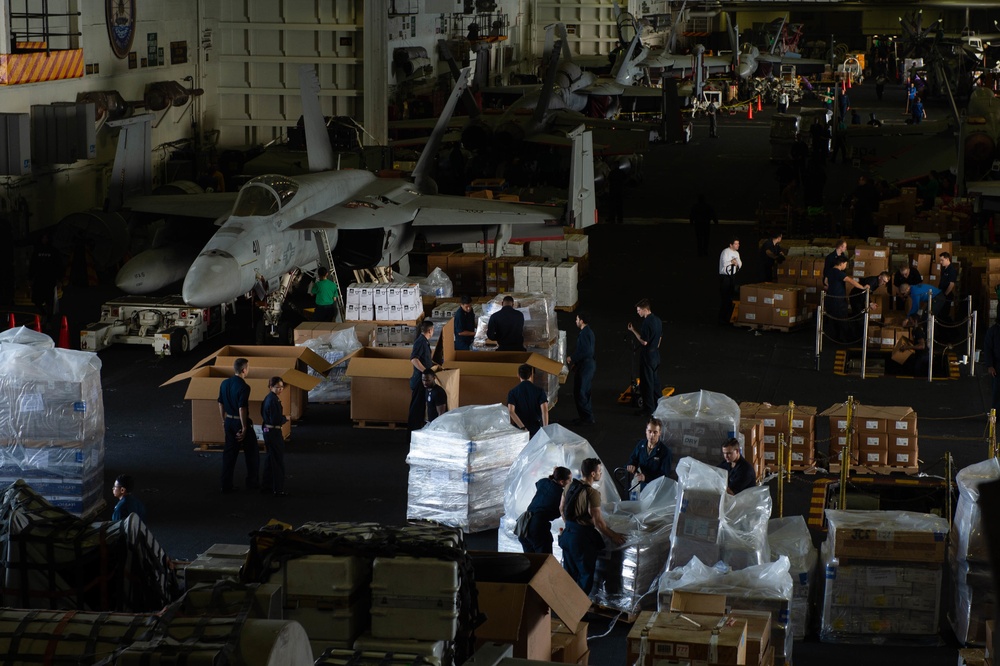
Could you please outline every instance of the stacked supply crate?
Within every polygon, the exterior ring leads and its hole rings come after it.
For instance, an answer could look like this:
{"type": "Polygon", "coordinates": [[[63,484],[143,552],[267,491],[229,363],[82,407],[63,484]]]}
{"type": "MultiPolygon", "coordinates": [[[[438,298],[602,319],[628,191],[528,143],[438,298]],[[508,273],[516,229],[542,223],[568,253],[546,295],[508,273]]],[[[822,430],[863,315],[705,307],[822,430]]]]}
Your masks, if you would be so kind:
{"type": "Polygon", "coordinates": [[[782,435],[786,446],[791,448],[784,463],[793,470],[800,471],[815,467],[815,425],[816,407],[795,404],[781,405],[773,405],[766,403],[742,402],[739,406],[741,418],[761,419],[763,423],[762,438],[763,447],[762,456],[764,467],[776,470],[778,466],[778,450],[782,435]]]}
{"type": "Polygon", "coordinates": [[[901,511],[841,511],[827,510],[826,515],[830,531],[822,549],[826,585],[823,604],[820,639],[829,642],[897,642],[905,644],[935,644],[939,639],[939,613],[942,577],[948,521],[940,516],[901,511]]]}
{"type": "Polygon", "coordinates": [[[414,283],[353,283],[347,288],[345,320],[356,321],[412,322],[414,324],[423,318],[423,305],[418,284],[414,283]]]}
{"type": "Polygon", "coordinates": [[[459,589],[458,562],[416,557],[375,557],[371,583],[372,601],[371,605],[372,627],[371,633],[373,638],[394,640],[405,639],[427,641],[452,641],[457,631],[458,615],[457,597],[459,589]]]}
{"type": "Polygon", "coordinates": [[[723,394],[704,390],[660,399],[653,414],[662,424],[661,441],[670,448],[675,461],[687,456],[712,465],[718,464],[721,454],[721,446],[730,439],[736,437],[739,425],[740,409],[735,401],[723,394]]]}
{"type": "Polygon", "coordinates": [[[671,570],[685,565],[694,558],[706,563],[715,564],[720,558],[719,533],[723,515],[723,500],[726,495],[726,479],[724,471],[683,457],[677,466],[679,488],[667,568],[671,570]]]}
{"type": "Polygon", "coordinates": [[[949,548],[949,557],[951,602],[948,617],[960,644],[983,645],[988,639],[985,625],[987,620],[995,618],[996,606],[990,555],[984,532],[983,518],[978,502],[980,484],[1000,479],[1000,463],[995,457],[967,467],[957,473],[956,480],[960,494],[953,523],[949,548]]]}
{"type": "Polygon", "coordinates": [[[7,485],[22,478],[52,505],[80,516],[93,514],[102,506],[104,493],[104,414],[100,372],[102,365],[99,356],[89,352],[4,343],[0,348],[0,465],[3,471],[0,481],[7,485]]]}
{"type": "MultiPolygon", "coordinates": [[[[853,464],[877,469],[887,467],[891,469],[911,471],[918,468],[917,415],[911,407],[883,407],[860,405],[856,407],[850,446],[850,458],[853,464]]],[[[844,403],[830,407],[820,415],[830,419],[830,446],[829,459],[831,467],[840,465],[841,450],[847,445],[847,408],[844,403]]]]}
{"type": "Polygon", "coordinates": [[[770,547],[772,560],[776,561],[781,557],[787,557],[789,561],[789,571],[792,581],[792,598],[790,604],[790,623],[795,640],[805,639],[810,623],[813,585],[817,579],[818,552],[813,544],[810,532],[803,515],[771,519],[768,523],[768,542],[770,547]]]}
{"type": "Polygon", "coordinates": [[[511,426],[507,409],[501,405],[462,407],[448,412],[421,429],[412,433],[410,450],[406,460],[410,467],[409,473],[407,518],[429,520],[474,532],[498,527],[503,513],[504,488],[506,473],[528,441],[528,433],[511,426]]]}
{"type": "Polygon", "coordinates": [[[823,288],[823,275],[825,260],[822,256],[790,256],[776,268],[776,282],[783,285],[796,285],[802,287],[804,294],[804,299],[807,305],[816,306],[819,302],[819,295],[823,288]]]}
{"type": "Polygon", "coordinates": [[[525,293],[545,293],[555,298],[555,307],[571,309],[578,303],[579,264],[571,262],[556,262],[537,260],[524,260],[513,266],[513,291],[525,293]]]}
{"type": "Polygon", "coordinates": [[[766,283],[748,284],[740,286],[740,298],[738,322],[742,324],[788,330],[801,327],[813,319],[815,310],[806,303],[806,287],[795,284],[766,283]]]}
{"type": "Polygon", "coordinates": [[[455,294],[467,294],[471,296],[477,296],[486,293],[485,266],[487,255],[481,252],[464,252],[444,251],[429,254],[427,260],[427,267],[428,273],[432,272],[435,268],[439,268],[446,273],[453,283],[453,290],[455,294]]]}
{"type": "Polygon", "coordinates": [[[765,473],[764,448],[764,420],[754,415],[747,416],[743,412],[741,403],[741,416],[739,424],[739,433],[742,439],[742,454],[753,465],[756,477],[761,480],[765,473]]]}
{"type": "Polygon", "coordinates": [[[348,646],[368,627],[370,601],[369,584],[372,578],[372,565],[370,559],[358,556],[336,556],[325,554],[318,554],[289,559],[282,568],[280,580],[283,585],[285,617],[302,625],[314,647],[348,646]]]}

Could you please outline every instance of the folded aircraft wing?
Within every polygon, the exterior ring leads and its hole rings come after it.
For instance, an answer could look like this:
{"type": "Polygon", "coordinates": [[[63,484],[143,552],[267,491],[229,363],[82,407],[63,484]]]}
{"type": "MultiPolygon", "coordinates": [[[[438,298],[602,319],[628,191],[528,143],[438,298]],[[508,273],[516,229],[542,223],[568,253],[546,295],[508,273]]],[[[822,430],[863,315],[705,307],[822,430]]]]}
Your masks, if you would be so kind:
{"type": "Polygon", "coordinates": [[[503,224],[543,226],[558,226],[563,223],[564,213],[561,207],[524,204],[505,201],[434,195],[424,195],[403,205],[404,208],[412,208],[416,212],[412,222],[415,227],[488,225],[503,224]]]}
{"type": "Polygon", "coordinates": [[[232,192],[183,195],[152,195],[129,198],[126,202],[126,207],[133,211],[152,213],[175,216],[217,219],[227,215],[232,211],[238,193],[232,192]]]}

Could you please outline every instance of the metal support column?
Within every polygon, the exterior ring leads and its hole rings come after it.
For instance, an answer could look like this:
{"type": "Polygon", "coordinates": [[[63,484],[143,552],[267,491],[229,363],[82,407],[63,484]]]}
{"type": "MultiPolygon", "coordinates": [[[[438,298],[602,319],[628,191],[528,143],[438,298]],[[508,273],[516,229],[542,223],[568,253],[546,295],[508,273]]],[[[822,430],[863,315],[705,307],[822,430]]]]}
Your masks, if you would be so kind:
{"type": "Polygon", "coordinates": [[[932,311],[930,309],[930,302],[928,303],[927,332],[928,369],[928,382],[932,382],[933,378],[934,350],[934,326],[935,318],[932,311]]]}
{"type": "Polygon", "coordinates": [[[817,311],[815,350],[815,356],[816,370],[820,371],[820,362],[822,349],[823,329],[825,292],[821,292],[820,301],[817,311]]]}
{"type": "Polygon", "coordinates": [[[967,359],[970,377],[975,377],[976,360],[975,356],[977,337],[978,312],[971,309],[971,298],[970,301],[970,312],[967,359]]]}
{"type": "Polygon", "coordinates": [[[865,289],[865,304],[863,320],[862,353],[861,378],[863,381],[866,377],[866,373],[868,348],[869,316],[870,294],[870,289],[865,289]]]}
{"type": "Polygon", "coordinates": [[[996,432],[996,409],[994,408],[988,412],[988,453],[990,458],[997,457],[996,432]]]}
{"type": "Polygon", "coordinates": [[[846,437],[844,445],[841,450],[841,459],[840,482],[838,502],[838,510],[847,510],[847,486],[851,462],[851,444],[853,440],[853,433],[854,429],[853,424],[855,407],[853,396],[849,396],[847,402],[846,427],[845,431],[846,437]]]}

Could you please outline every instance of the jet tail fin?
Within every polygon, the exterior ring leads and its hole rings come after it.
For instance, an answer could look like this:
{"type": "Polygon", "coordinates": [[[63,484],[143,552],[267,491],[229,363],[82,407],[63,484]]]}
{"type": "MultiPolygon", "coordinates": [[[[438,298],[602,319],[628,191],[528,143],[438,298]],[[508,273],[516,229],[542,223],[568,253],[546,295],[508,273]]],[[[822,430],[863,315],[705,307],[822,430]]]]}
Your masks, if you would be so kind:
{"type": "MultiPolygon", "coordinates": [[[[561,43],[565,44],[565,39],[556,40],[552,47],[547,47],[548,61],[539,96],[534,109],[532,120],[533,126],[537,127],[541,126],[550,106],[560,59],[558,52],[561,43]]],[[[552,33],[551,25],[547,32],[547,39],[552,33]]]]}
{"type": "Polygon", "coordinates": [[[151,156],[152,152],[151,137],[151,122],[155,118],[154,114],[144,114],[133,117],[107,122],[107,126],[119,129],[116,153],[104,209],[109,212],[121,209],[126,199],[134,195],[149,194],[151,190],[152,176],[151,156]]]}
{"type": "MultiPolygon", "coordinates": [[[[445,61],[453,78],[456,82],[460,80],[461,76],[461,70],[454,58],[446,40],[438,40],[438,46],[440,59],[445,61]]],[[[479,118],[481,114],[481,110],[475,98],[470,90],[466,88],[462,95],[462,101],[470,118],[479,118]]]]}
{"type": "Polygon", "coordinates": [[[314,172],[334,169],[334,162],[333,153],[319,99],[320,85],[315,68],[311,65],[302,65],[299,70],[300,93],[309,169],[314,172]]]}
{"type": "Polygon", "coordinates": [[[460,71],[461,75],[455,85],[435,126],[421,154],[412,174],[414,182],[420,192],[425,193],[436,193],[436,188],[431,177],[431,167],[442,140],[447,130],[459,98],[468,88],[470,68],[464,68],[460,71]]]}
{"type": "Polygon", "coordinates": [[[567,210],[567,226],[572,226],[577,229],[583,229],[597,223],[596,195],[594,181],[594,161],[592,132],[585,129],[585,125],[581,125],[569,133],[572,143],[572,149],[570,172],[570,195],[567,210]]]}

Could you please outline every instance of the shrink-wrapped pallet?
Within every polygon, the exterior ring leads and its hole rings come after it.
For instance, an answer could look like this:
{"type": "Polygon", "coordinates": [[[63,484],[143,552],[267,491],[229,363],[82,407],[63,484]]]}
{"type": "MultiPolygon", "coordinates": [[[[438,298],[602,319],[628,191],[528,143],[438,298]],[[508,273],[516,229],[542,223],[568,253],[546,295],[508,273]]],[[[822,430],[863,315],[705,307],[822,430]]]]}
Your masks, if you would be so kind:
{"type": "Polygon", "coordinates": [[[809,626],[811,594],[817,571],[818,553],[812,542],[812,538],[805,520],[801,515],[771,519],[768,523],[768,543],[773,561],[783,556],[789,559],[793,593],[790,609],[792,634],[796,640],[804,639],[809,626]]]}
{"type": "MultiPolygon", "coordinates": [[[[351,397],[351,379],[346,373],[349,361],[334,366],[326,375],[322,375],[312,368],[308,369],[309,374],[320,379],[320,383],[308,392],[308,402],[327,402],[348,401],[351,397]]],[[[336,363],[352,352],[363,347],[357,337],[354,326],[304,341],[302,345],[312,350],[330,363],[336,363]]]]}
{"type": "Polygon", "coordinates": [[[792,582],[789,573],[789,560],[780,556],[777,561],[736,571],[731,571],[707,565],[694,558],[683,567],[665,572],[659,579],[657,606],[660,612],[670,610],[672,596],[675,591],[685,591],[725,595],[727,606],[734,610],[766,611],[772,614],[771,641],[775,648],[776,663],[792,663],[793,629],[790,625],[789,607],[792,597],[792,582]]]}
{"type": "Polygon", "coordinates": [[[988,549],[983,529],[982,516],[978,503],[980,484],[1000,479],[1000,462],[995,457],[965,468],[958,472],[956,480],[960,494],[952,527],[948,556],[953,596],[948,614],[948,618],[960,644],[984,644],[986,640],[985,621],[995,617],[996,601],[988,549]]]}
{"type": "Polygon", "coordinates": [[[510,425],[508,408],[498,404],[486,406],[466,406],[447,412],[420,430],[413,432],[407,462],[410,466],[408,492],[407,518],[430,520],[472,532],[498,527],[503,513],[504,491],[507,472],[528,441],[528,433],[510,425]]]}
{"type": "Polygon", "coordinates": [[[104,449],[104,413],[100,374],[101,360],[93,353],[18,344],[2,344],[0,348],[0,483],[10,483],[20,478],[39,484],[43,495],[59,506],[79,515],[94,513],[100,506],[102,500],[104,449]]]}
{"type": "Polygon", "coordinates": [[[644,596],[652,608],[653,600],[647,594],[654,586],[666,563],[677,502],[677,483],[667,477],[660,477],[647,484],[637,501],[622,501],[604,505],[605,519],[611,529],[626,536],[626,542],[619,547],[605,539],[605,549],[598,560],[594,596],[601,605],[630,613],[640,610],[644,596]]]}
{"type": "Polygon", "coordinates": [[[675,461],[688,456],[705,463],[716,465],[721,458],[721,446],[731,438],[735,438],[739,430],[740,411],[737,403],[724,394],[701,390],[697,392],[668,397],[660,399],[653,415],[662,422],[661,440],[671,449],[675,461]]]}
{"type": "Polygon", "coordinates": [[[24,326],[20,326],[0,332],[0,345],[8,343],[19,344],[39,349],[51,349],[55,348],[55,344],[51,337],[47,335],[24,326]]]}
{"type": "Polygon", "coordinates": [[[483,314],[479,319],[473,347],[482,347],[486,345],[486,335],[489,317],[501,309],[503,297],[510,296],[514,298],[514,308],[520,310],[524,315],[524,342],[526,347],[540,347],[552,345],[558,336],[558,329],[555,308],[556,302],[554,296],[544,293],[509,293],[497,295],[492,301],[483,305],[483,314]]]}
{"type": "Polygon", "coordinates": [[[770,492],[768,486],[756,486],[745,490],[735,495],[725,495],[723,519],[720,526],[719,543],[721,552],[720,559],[733,570],[767,563],[771,561],[768,539],[767,527],[772,507],[770,492]]]}
{"type": "Polygon", "coordinates": [[[898,644],[935,644],[939,642],[939,613],[943,563],[948,521],[936,515],[902,511],[839,511],[828,510],[826,514],[829,527],[828,537],[822,548],[825,583],[820,638],[827,642],[898,644]]]}
{"type": "Polygon", "coordinates": [[[727,477],[722,469],[709,466],[690,457],[684,457],[678,463],[676,469],[679,485],[675,516],[671,536],[671,547],[667,565],[669,570],[682,566],[695,557],[702,561],[714,564],[720,557],[720,529],[727,486],[727,477]]]}
{"type": "MultiPolygon", "coordinates": [[[[599,458],[590,443],[582,437],[558,424],[551,424],[540,429],[518,455],[506,475],[504,491],[504,511],[498,535],[498,552],[522,552],[522,548],[513,531],[517,518],[527,509],[536,492],[536,483],[552,474],[556,466],[567,467],[578,479],[583,459],[599,458]]],[[[605,483],[599,484],[603,505],[619,500],[617,491],[608,474],[604,474],[605,483]]],[[[552,522],[553,554],[561,562],[561,551],[556,538],[563,526],[563,519],[559,518],[552,522]]]]}

